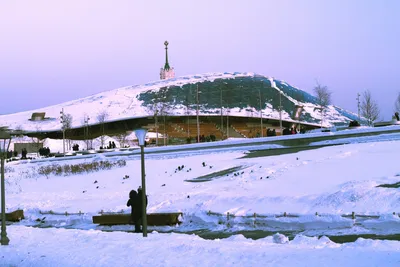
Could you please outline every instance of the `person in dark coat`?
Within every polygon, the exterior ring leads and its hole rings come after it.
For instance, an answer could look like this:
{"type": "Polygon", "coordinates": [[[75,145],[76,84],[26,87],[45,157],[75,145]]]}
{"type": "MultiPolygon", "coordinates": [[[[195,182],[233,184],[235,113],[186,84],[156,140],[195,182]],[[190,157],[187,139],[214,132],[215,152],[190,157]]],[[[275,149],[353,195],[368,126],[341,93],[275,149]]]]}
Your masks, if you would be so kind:
{"type": "Polygon", "coordinates": [[[131,217],[129,223],[132,224],[135,222],[136,224],[135,215],[135,209],[137,198],[137,192],[135,190],[131,190],[129,194],[129,200],[127,202],[127,206],[130,207],[131,207],[131,217]]]}
{"type": "MultiPolygon", "coordinates": [[[[143,211],[142,198],[142,194],[143,192],[141,187],[139,187],[137,193],[138,191],[136,198],[134,210],[134,216],[135,228],[135,232],[142,232],[141,226],[142,224],[142,215],[143,211]]],[[[147,199],[147,195],[145,198],[146,204],[146,208],[147,206],[148,201],[147,199]]]]}

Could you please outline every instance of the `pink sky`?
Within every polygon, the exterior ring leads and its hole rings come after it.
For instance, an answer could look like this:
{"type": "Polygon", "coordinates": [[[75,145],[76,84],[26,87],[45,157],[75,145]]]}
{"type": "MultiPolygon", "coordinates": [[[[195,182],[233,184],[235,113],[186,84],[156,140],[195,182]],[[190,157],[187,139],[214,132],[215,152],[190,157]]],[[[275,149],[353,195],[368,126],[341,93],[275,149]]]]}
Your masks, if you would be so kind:
{"type": "Polygon", "coordinates": [[[357,113],[357,93],[369,89],[381,108],[382,119],[390,119],[394,109],[394,102],[400,87],[397,65],[400,60],[400,20],[398,15],[400,2],[395,0],[377,1],[348,0],[248,1],[145,1],[109,1],[99,0],[43,1],[3,1],[0,5],[0,90],[10,101],[1,105],[0,114],[12,113],[51,105],[128,85],[141,84],[159,79],[159,70],[164,64],[164,41],[168,39],[170,65],[174,67],[177,76],[209,72],[241,71],[254,72],[286,81],[290,84],[311,93],[317,79],[332,90],[333,104],[357,113]]]}

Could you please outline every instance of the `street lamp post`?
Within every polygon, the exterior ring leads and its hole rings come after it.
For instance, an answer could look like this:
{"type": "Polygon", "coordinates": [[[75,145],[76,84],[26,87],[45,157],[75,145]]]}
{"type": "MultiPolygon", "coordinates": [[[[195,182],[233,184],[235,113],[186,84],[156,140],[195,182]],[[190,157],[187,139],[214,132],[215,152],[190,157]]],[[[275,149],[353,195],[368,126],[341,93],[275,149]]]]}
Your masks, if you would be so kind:
{"type": "Polygon", "coordinates": [[[90,119],[88,116],[85,116],[84,120],[85,128],[85,132],[84,136],[85,134],[86,148],[87,150],[91,149],[89,145],[89,128],[88,124],[90,119]]]}
{"type": "Polygon", "coordinates": [[[64,123],[65,123],[64,113],[64,109],[62,107],[62,111],[60,112],[61,116],[60,118],[62,125],[63,141],[63,154],[65,157],[65,127],[64,123]]]}
{"type": "Polygon", "coordinates": [[[221,87],[220,94],[220,109],[221,123],[220,128],[222,132],[223,130],[223,113],[222,98],[222,89],[221,87]]]}
{"type": "Polygon", "coordinates": [[[360,123],[360,93],[357,93],[357,99],[358,113],[358,119],[360,123]]]}
{"type": "Polygon", "coordinates": [[[279,113],[280,125],[280,129],[281,135],[283,135],[282,124],[282,104],[281,99],[282,91],[280,91],[279,94],[279,103],[280,101],[279,109],[279,113]]]}
{"type": "Polygon", "coordinates": [[[259,97],[260,113],[260,123],[261,133],[261,137],[263,137],[263,122],[262,111],[262,107],[261,92],[261,88],[259,91],[259,97]]]}
{"type": "Polygon", "coordinates": [[[142,221],[143,237],[147,237],[147,221],[146,200],[146,196],[145,175],[145,171],[144,152],[145,138],[147,133],[147,129],[141,128],[135,130],[135,134],[138,140],[139,145],[141,149],[141,173],[142,193],[142,221]]]}
{"type": "Polygon", "coordinates": [[[5,163],[5,158],[7,157],[7,153],[11,142],[11,136],[9,132],[4,128],[0,128],[0,150],[1,172],[1,239],[0,241],[1,245],[8,245],[9,243],[9,238],[7,237],[6,228],[6,224],[5,203],[5,179],[4,175],[5,169],[4,167],[5,163]]]}
{"type": "Polygon", "coordinates": [[[197,102],[196,115],[197,131],[197,142],[200,143],[200,133],[199,116],[199,92],[198,83],[197,85],[196,96],[197,102]]]}
{"type": "Polygon", "coordinates": [[[226,112],[227,112],[227,138],[229,138],[229,112],[230,114],[229,106],[226,112]]]}

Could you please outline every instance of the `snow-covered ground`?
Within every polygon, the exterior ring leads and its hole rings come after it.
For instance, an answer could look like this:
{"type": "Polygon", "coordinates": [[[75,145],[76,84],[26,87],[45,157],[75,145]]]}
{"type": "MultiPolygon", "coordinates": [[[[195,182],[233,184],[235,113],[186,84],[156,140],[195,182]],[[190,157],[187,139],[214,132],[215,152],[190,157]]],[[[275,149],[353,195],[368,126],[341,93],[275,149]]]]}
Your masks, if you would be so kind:
{"type": "Polygon", "coordinates": [[[400,241],[359,239],[353,243],[337,244],[322,236],[360,234],[398,234],[400,230],[400,193],[399,188],[376,187],[382,184],[394,184],[400,181],[399,151],[400,143],[394,135],[383,135],[361,139],[355,138],[346,140],[351,144],[334,146],[277,156],[250,158],[245,158],[246,148],[158,154],[146,155],[146,188],[149,201],[148,212],[183,212],[182,225],[149,228],[148,238],[127,231],[132,230],[132,226],[99,226],[92,223],[92,217],[101,211],[130,213],[126,203],[130,191],[141,184],[140,155],[106,157],[103,153],[92,157],[65,161],[21,161],[8,163],[6,177],[6,202],[7,212],[23,208],[26,219],[7,227],[10,245],[0,247],[0,266],[245,266],[400,266],[400,241]],[[126,166],[86,174],[62,176],[37,174],[41,168],[54,164],[76,164],[103,160],[111,161],[126,160],[126,166]],[[207,231],[215,234],[230,233],[230,238],[207,240],[184,232],[207,231]],[[257,231],[272,232],[270,236],[255,240],[241,236],[240,231],[257,231]],[[341,216],[353,213],[357,215],[375,215],[371,217],[353,219],[341,216]],[[284,212],[296,217],[282,217],[284,212]]]}
{"type": "Polygon", "coordinates": [[[318,238],[299,236],[289,242],[279,236],[272,237],[256,240],[247,239],[239,235],[219,240],[205,240],[193,235],[150,233],[146,239],[139,234],[130,234],[118,232],[111,233],[96,231],[91,231],[56,229],[44,229],[26,228],[19,226],[10,227],[8,232],[12,239],[12,243],[8,247],[0,246],[0,266],[272,266],[276,267],[299,266],[399,266],[400,260],[400,241],[383,241],[360,239],[353,243],[341,244],[336,244],[325,238],[318,238]]]}

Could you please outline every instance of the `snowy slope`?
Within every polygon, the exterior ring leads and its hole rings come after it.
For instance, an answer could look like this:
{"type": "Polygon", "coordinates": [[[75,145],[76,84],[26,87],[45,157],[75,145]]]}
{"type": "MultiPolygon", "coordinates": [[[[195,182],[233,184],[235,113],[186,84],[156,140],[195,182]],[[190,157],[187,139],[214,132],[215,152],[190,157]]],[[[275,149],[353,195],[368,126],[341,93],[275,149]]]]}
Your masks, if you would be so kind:
{"type": "MultiPolygon", "coordinates": [[[[259,117],[259,104],[246,104],[252,102],[259,103],[258,91],[263,99],[262,108],[263,117],[279,119],[277,96],[282,90],[282,104],[283,108],[282,119],[290,121],[294,106],[298,104],[303,105],[304,109],[301,120],[305,122],[320,124],[320,114],[316,107],[316,99],[307,93],[278,80],[253,73],[234,73],[213,73],[198,75],[185,76],[173,79],[156,81],[141,85],[129,86],[107,91],[83,98],[43,108],[6,115],[0,115],[0,124],[15,129],[20,129],[32,131],[39,131],[58,130],[62,127],[59,118],[62,109],[73,117],[72,127],[79,127],[83,125],[83,119],[85,115],[91,118],[89,124],[97,124],[96,116],[104,110],[108,113],[107,121],[120,120],[139,117],[151,116],[155,113],[150,109],[154,104],[154,97],[159,95],[160,90],[167,90],[163,98],[172,108],[168,111],[168,115],[181,115],[188,114],[195,115],[194,100],[196,93],[196,83],[200,88],[200,115],[220,115],[220,102],[223,102],[224,113],[232,116],[259,117]],[[48,119],[41,121],[29,121],[33,112],[45,112],[48,119]],[[191,109],[187,110],[183,102],[185,93],[189,97],[191,109]],[[220,87],[226,85],[223,90],[224,98],[220,100],[220,87]],[[261,86],[259,92],[257,86],[261,86]]],[[[347,124],[349,120],[357,119],[355,115],[344,111],[334,106],[329,106],[324,121],[324,126],[330,126],[334,124],[347,124]]]]}

